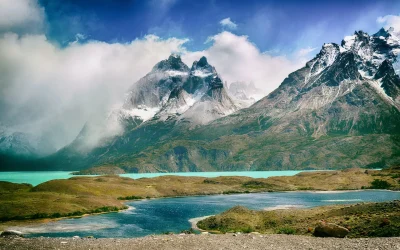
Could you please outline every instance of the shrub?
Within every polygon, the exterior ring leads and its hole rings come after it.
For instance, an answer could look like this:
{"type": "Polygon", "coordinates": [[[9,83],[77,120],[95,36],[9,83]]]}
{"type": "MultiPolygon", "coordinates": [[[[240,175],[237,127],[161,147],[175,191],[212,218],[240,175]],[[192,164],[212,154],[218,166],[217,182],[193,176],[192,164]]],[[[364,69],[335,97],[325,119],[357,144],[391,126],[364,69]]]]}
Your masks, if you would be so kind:
{"type": "Polygon", "coordinates": [[[281,227],[283,228],[279,228],[277,231],[278,234],[295,234],[296,232],[296,230],[292,228],[288,227],[281,227]]]}
{"type": "Polygon", "coordinates": [[[298,187],[297,190],[301,191],[314,190],[314,188],[310,187],[298,187]]]}
{"type": "Polygon", "coordinates": [[[119,197],[116,199],[121,200],[139,200],[144,198],[140,196],[127,196],[125,197],[119,197]]]}
{"type": "Polygon", "coordinates": [[[50,216],[53,218],[58,218],[63,216],[59,213],[54,213],[50,216]]]}
{"type": "Polygon", "coordinates": [[[378,179],[375,179],[375,180],[371,182],[370,190],[371,189],[387,189],[391,187],[391,184],[386,181],[378,179]]]}
{"type": "Polygon", "coordinates": [[[248,226],[250,227],[243,228],[241,231],[244,233],[250,233],[254,231],[252,227],[248,226]]]}
{"type": "Polygon", "coordinates": [[[391,176],[393,179],[400,178],[400,174],[395,174],[391,176]]]}
{"type": "Polygon", "coordinates": [[[266,188],[270,188],[271,186],[270,184],[259,181],[253,180],[249,181],[248,181],[244,183],[243,183],[242,187],[247,188],[255,189],[266,188]]]}
{"type": "Polygon", "coordinates": [[[191,228],[187,230],[183,230],[179,233],[190,234],[195,234],[195,232],[193,228],[191,228]]]}
{"type": "Polygon", "coordinates": [[[205,184],[218,184],[221,183],[212,179],[206,179],[202,182],[205,184]]]}
{"type": "Polygon", "coordinates": [[[228,191],[223,191],[223,194],[238,194],[243,192],[232,190],[226,190],[228,191]]]}

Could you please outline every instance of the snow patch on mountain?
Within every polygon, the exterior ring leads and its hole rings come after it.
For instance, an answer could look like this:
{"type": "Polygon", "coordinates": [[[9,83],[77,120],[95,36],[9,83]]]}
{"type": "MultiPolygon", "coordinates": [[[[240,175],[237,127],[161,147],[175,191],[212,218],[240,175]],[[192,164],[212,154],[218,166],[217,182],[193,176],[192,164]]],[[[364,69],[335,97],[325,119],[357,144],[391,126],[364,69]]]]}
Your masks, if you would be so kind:
{"type": "Polygon", "coordinates": [[[173,70],[169,70],[165,72],[167,75],[172,77],[179,76],[187,76],[188,74],[188,72],[185,72],[173,70]]]}
{"type": "Polygon", "coordinates": [[[151,108],[143,106],[139,106],[138,108],[126,109],[121,109],[120,112],[123,117],[132,117],[141,119],[142,121],[146,121],[154,117],[155,114],[160,111],[160,108],[159,107],[155,107],[151,108]]]}
{"type": "Polygon", "coordinates": [[[209,76],[213,74],[214,73],[206,71],[200,70],[194,70],[192,73],[193,76],[204,78],[209,76]]]}
{"type": "Polygon", "coordinates": [[[331,66],[336,59],[340,52],[339,46],[337,44],[329,43],[328,43],[323,45],[322,49],[318,55],[316,60],[313,61],[311,67],[310,74],[308,78],[310,78],[313,76],[317,75],[323,71],[327,67],[331,66]]]}

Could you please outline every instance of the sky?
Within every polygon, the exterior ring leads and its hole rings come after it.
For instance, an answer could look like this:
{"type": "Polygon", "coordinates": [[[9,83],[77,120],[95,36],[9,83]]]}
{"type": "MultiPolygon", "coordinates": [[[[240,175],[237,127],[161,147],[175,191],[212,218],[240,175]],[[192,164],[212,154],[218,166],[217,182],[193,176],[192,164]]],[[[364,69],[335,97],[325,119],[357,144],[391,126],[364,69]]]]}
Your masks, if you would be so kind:
{"type": "Polygon", "coordinates": [[[205,42],[208,37],[227,29],[238,35],[246,35],[262,51],[276,51],[280,53],[290,53],[297,49],[305,47],[320,47],[323,42],[340,42],[344,35],[348,34],[360,29],[369,32],[375,32],[380,27],[376,22],[377,17],[391,14],[398,15],[400,11],[400,2],[396,0],[389,1],[353,0],[340,0],[332,1],[308,0],[304,1],[292,0],[200,0],[196,1],[174,0],[150,0],[146,1],[132,0],[121,0],[117,1],[107,0],[41,0],[40,4],[46,9],[48,24],[46,31],[49,37],[61,43],[65,43],[74,39],[76,33],[81,33],[91,39],[109,42],[127,42],[147,34],[153,34],[165,38],[169,37],[186,38],[192,40],[185,45],[189,50],[201,50],[207,48],[205,42]],[[230,21],[221,25],[221,19],[230,21]]]}
{"type": "Polygon", "coordinates": [[[400,32],[400,1],[344,0],[331,1],[265,0],[196,0],[118,0],[0,0],[0,114],[0,126],[34,135],[51,144],[57,149],[71,143],[86,122],[100,120],[124,100],[124,95],[129,87],[151,70],[157,62],[166,58],[172,53],[179,53],[189,66],[204,55],[228,84],[235,81],[254,82],[266,95],[275,89],[289,73],[304,66],[305,62],[316,55],[324,43],[333,42],[340,43],[344,36],[350,35],[356,30],[364,30],[372,35],[382,27],[393,27],[400,32]]]}

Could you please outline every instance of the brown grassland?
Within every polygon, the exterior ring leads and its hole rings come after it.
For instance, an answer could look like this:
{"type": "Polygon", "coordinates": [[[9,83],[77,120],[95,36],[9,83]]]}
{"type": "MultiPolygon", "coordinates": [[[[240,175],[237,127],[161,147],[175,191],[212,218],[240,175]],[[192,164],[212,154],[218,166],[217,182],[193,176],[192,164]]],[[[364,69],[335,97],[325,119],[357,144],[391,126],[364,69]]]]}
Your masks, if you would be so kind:
{"type": "Polygon", "coordinates": [[[0,182],[0,230],[12,225],[39,222],[44,220],[98,213],[118,211],[127,207],[123,204],[126,200],[199,195],[285,191],[316,190],[354,190],[366,188],[372,188],[400,190],[400,172],[398,168],[379,171],[375,170],[353,169],[338,171],[304,172],[291,177],[274,177],[254,179],[249,177],[220,177],[214,178],[194,177],[165,176],[153,178],[130,179],[114,175],[86,177],[72,177],[66,180],[52,180],[33,187],[28,184],[17,184],[6,182],[0,182]]]}

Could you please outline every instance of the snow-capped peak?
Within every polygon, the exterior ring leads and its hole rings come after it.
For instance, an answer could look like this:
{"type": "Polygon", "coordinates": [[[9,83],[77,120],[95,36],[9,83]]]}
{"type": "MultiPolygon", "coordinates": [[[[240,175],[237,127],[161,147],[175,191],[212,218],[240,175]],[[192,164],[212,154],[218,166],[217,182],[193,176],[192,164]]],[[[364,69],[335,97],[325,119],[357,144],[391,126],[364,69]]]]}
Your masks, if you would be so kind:
{"type": "MultiPolygon", "coordinates": [[[[128,118],[138,119],[144,122],[152,118],[165,120],[171,117],[176,117],[181,115],[187,111],[198,102],[204,102],[204,96],[211,97],[206,100],[212,107],[211,102],[215,102],[214,105],[220,105],[228,110],[237,110],[236,106],[232,102],[223,89],[223,84],[214,67],[210,65],[204,56],[197,61],[195,61],[190,69],[184,64],[179,55],[171,55],[168,59],[161,61],[155,65],[152,71],[133,85],[119,115],[123,118],[128,118]],[[224,97],[215,99],[213,97],[224,97]]],[[[223,109],[221,108],[217,115],[212,115],[213,119],[229,112],[219,112],[223,109]]],[[[189,119],[191,116],[185,116],[185,119],[189,119]]]]}
{"type": "Polygon", "coordinates": [[[349,51],[353,52],[355,54],[359,72],[363,77],[371,79],[374,75],[384,60],[388,60],[392,63],[397,62],[397,57],[400,53],[400,40],[393,33],[392,29],[386,30],[382,28],[378,32],[371,36],[362,31],[357,31],[351,36],[346,36],[343,40],[341,44],[343,48],[342,52],[349,51]]]}
{"type": "Polygon", "coordinates": [[[191,75],[202,78],[204,78],[212,75],[216,75],[216,71],[215,68],[210,65],[207,60],[205,56],[201,57],[199,61],[194,61],[191,70],[191,75]]]}
{"type": "Polygon", "coordinates": [[[163,60],[158,63],[153,67],[153,71],[175,71],[188,72],[189,70],[188,66],[184,63],[182,61],[180,56],[175,54],[171,54],[168,59],[164,60],[163,60]]]}
{"type": "Polygon", "coordinates": [[[340,52],[339,45],[338,45],[334,43],[327,43],[325,44],[324,44],[321,50],[314,60],[311,61],[309,65],[311,67],[310,76],[316,75],[323,71],[326,68],[333,64],[337,57],[340,52]]]}

